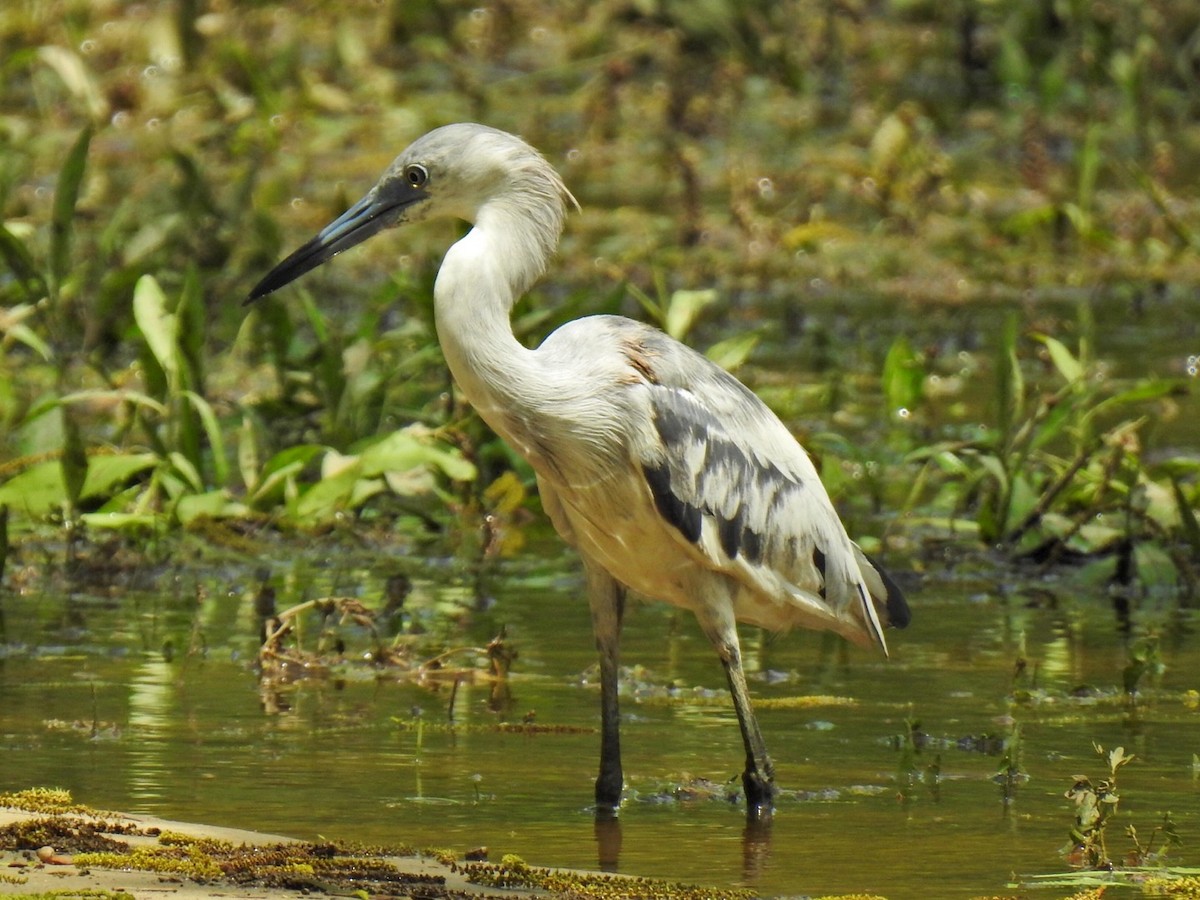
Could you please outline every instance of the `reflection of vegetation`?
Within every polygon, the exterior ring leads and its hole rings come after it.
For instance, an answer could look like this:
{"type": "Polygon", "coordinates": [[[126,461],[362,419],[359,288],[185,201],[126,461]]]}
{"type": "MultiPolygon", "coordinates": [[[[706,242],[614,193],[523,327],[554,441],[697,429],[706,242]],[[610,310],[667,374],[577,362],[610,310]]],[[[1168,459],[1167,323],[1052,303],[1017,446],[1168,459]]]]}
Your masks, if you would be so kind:
{"type": "Polygon", "coordinates": [[[398,633],[390,637],[385,632],[399,612],[399,603],[392,609],[372,610],[354,597],[326,597],[301,603],[264,619],[264,640],[257,657],[262,680],[276,683],[329,675],[333,669],[344,670],[350,658],[377,670],[385,670],[420,681],[431,680],[453,683],[478,679],[505,680],[516,654],[502,632],[484,647],[458,647],[442,651],[432,658],[419,658],[415,635],[398,633]],[[369,649],[357,653],[349,652],[342,630],[347,624],[369,635],[369,649]],[[303,638],[306,620],[317,619],[317,637],[306,649],[303,638]],[[451,661],[462,657],[475,665],[453,666],[451,661]]]}

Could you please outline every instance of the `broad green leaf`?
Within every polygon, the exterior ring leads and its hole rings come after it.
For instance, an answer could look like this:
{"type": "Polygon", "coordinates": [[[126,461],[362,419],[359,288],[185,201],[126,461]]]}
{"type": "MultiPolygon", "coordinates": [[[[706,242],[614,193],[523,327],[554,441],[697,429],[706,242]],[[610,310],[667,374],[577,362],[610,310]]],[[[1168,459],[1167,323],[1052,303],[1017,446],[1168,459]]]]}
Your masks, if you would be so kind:
{"type": "Polygon", "coordinates": [[[381,478],[361,478],[354,482],[347,506],[351,509],[357,509],[367,502],[370,498],[386,490],[385,480],[381,478]]]}
{"type": "Polygon", "coordinates": [[[180,452],[172,452],[167,455],[174,470],[185,479],[187,485],[192,491],[199,492],[204,491],[204,482],[199,472],[191,461],[180,452]]]}
{"type": "Polygon", "coordinates": [[[470,481],[476,477],[476,468],[457,451],[441,447],[433,443],[430,437],[415,434],[410,428],[393,432],[362,450],[360,454],[363,474],[369,478],[391,471],[403,471],[420,466],[434,465],[453,480],[470,481]]]}
{"type": "Polygon", "coordinates": [[[166,298],[154,276],[144,275],[138,281],[134,289],[133,309],[135,320],[154,358],[168,375],[172,384],[176,384],[179,370],[178,345],[178,321],[175,315],[168,311],[166,298]]]}
{"type": "Polygon", "coordinates": [[[1052,361],[1056,368],[1067,382],[1073,383],[1082,379],[1084,375],[1084,370],[1081,364],[1072,352],[1061,342],[1054,338],[1044,334],[1036,334],[1032,336],[1045,345],[1052,361]]]}
{"type": "Polygon", "coordinates": [[[290,469],[297,465],[306,466],[319,455],[328,452],[329,448],[322,445],[312,444],[301,444],[284,449],[269,459],[263,468],[263,476],[285,469],[290,469]]]}
{"type": "Polygon", "coordinates": [[[1135,569],[1139,580],[1147,590],[1168,590],[1174,588],[1178,578],[1178,573],[1175,563],[1164,548],[1149,541],[1139,541],[1134,547],[1135,569]]]}
{"type": "Polygon", "coordinates": [[[759,341],[760,335],[751,331],[741,333],[721,341],[709,347],[705,354],[707,358],[727,371],[735,371],[747,360],[759,341]]]}
{"type": "Polygon", "coordinates": [[[1124,535],[1124,530],[1106,525],[1094,523],[1086,524],[1074,530],[1074,523],[1065,517],[1057,518],[1066,523],[1062,530],[1063,534],[1074,531],[1070,544],[1072,549],[1085,554],[1092,554],[1101,552],[1114,546],[1124,535]]]}
{"type": "Polygon", "coordinates": [[[704,290],[677,290],[670,297],[664,323],[664,330],[673,337],[680,341],[688,334],[701,312],[716,302],[719,294],[713,288],[704,290]]]}
{"type": "Polygon", "coordinates": [[[946,450],[942,450],[931,457],[932,461],[944,472],[950,475],[959,476],[964,476],[970,473],[970,467],[961,457],[954,453],[946,450]]]}
{"type": "Polygon", "coordinates": [[[993,476],[1002,490],[1007,490],[1009,482],[1009,476],[999,458],[991,455],[983,455],[977,458],[981,467],[993,476]]]}
{"type": "Polygon", "coordinates": [[[885,359],[881,375],[883,393],[889,410],[911,409],[918,405],[922,397],[925,372],[921,356],[912,349],[911,345],[905,336],[901,335],[892,342],[885,359]]]}
{"type": "Polygon", "coordinates": [[[1025,474],[1018,472],[1012,477],[1012,486],[1009,495],[1009,509],[1003,512],[1005,527],[1010,528],[1014,527],[1025,519],[1036,507],[1037,503],[1040,498],[1025,474]]]}
{"type": "Polygon", "coordinates": [[[130,530],[139,530],[152,529],[158,525],[159,517],[152,513],[137,513],[97,512],[84,514],[80,517],[86,526],[95,529],[130,530]]]}
{"type": "Polygon", "coordinates": [[[321,475],[322,479],[335,477],[345,471],[353,469],[361,470],[362,463],[359,457],[353,454],[343,454],[331,449],[323,458],[321,464],[321,475]]]}
{"type": "Polygon", "coordinates": [[[849,241],[861,238],[859,234],[844,225],[827,220],[821,220],[814,222],[803,223],[792,228],[783,234],[781,241],[786,248],[793,250],[803,247],[814,248],[825,242],[832,240],[849,241]]]}
{"type": "Polygon", "coordinates": [[[1098,418],[1124,406],[1135,405],[1170,395],[1179,390],[1179,382],[1165,379],[1148,379],[1137,384],[1133,387],[1106,398],[1095,405],[1087,413],[1089,418],[1098,418]]]}
{"type": "Polygon", "coordinates": [[[40,517],[64,507],[68,498],[62,470],[59,460],[53,459],[35,465],[16,475],[0,485],[0,505],[6,505],[14,511],[22,512],[31,517],[40,517]]]}
{"type": "Polygon", "coordinates": [[[1041,449],[1045,447],[1081,423],[1078,409],[1080,401],[1079,395],[1071,395],[1063,398],[1051,406],[1038,423],[1032,434],[1029,447],[1041,449]]]}
{"type": "Polygon", "coordinates": [[[83,485],[81,496],[87,498],[106,497],[112,493],[115,488],[121,487],[133,476],[154,467],[159,460],[153,453],[95,455],[90,457],[86,478],[83,485]]]}
{"type": "Polygon", "coordinates": [[[48,344],[31,329],[21,323],[8,329],[7,333],[14,339],[24,344],[36,353],[46,362],[51,362],[53,354],[48,344]]]}
{"type": "Polygon", "coordinates": [[[361,466],[355,465],[344,469],[332,477],[323,479],[307,488],[290,506],[291,517],[297,520],[299,524],[316,524],[330,520],[337,514],[351,508],[351,498],[354,494],[355,487],[362,476],[361,466]]]}
{"type": "Polygon", "coordinates": [[[287,466],[273,470],[268,474],[264,474],[259,482],[255,484],[250,492],[249,497],[252,503],[259,503],[264,501],[278,488],[284,489],[289,481],[299,476],[305,467],[305,463],[295,462],[287,466]]]}
{"type": "Polygon", "coordinates": [[[219,519],[245,516],[250,511],[246,505],[234,500],[223,490],[215,490],[202,493],[188,495],[181,497],[175,507],[175,513],[180,523],[186,526],[200,518],[219,519]]]}

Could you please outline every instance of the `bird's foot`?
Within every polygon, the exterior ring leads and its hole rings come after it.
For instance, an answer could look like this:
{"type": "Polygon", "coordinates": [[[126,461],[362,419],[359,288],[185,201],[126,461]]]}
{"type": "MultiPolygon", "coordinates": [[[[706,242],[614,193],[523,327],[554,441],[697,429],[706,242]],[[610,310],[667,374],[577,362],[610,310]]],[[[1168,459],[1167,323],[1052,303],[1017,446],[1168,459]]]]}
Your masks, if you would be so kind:
{"type": "Polygon", "coordinates": [[[749,769],[743,773],[743,783],[747,805],[747,816],[756,819],[769,819],[773,813],[774,801],[777,791],[772,774],[764,775],[760,772],[749,769]]]}
{"type": "Polygon", "coordinates": [[[620,771],[614,772],[602,772],[595,782],[595,799],[597,810],[604,810],[614,815],[620,807],[623,787],[623,777],[620,771]]]}

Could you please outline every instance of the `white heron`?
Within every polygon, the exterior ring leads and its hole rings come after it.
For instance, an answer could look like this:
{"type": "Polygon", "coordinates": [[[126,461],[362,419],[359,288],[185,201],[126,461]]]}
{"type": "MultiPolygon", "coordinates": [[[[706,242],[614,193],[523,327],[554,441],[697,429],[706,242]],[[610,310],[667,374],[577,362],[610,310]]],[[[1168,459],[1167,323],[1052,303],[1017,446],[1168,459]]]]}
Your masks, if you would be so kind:
{"type": "Polygon", "coordinates": [[[580,318],[557,329],[535,350],[516,341],[509,318],[514,302],[541,276],[558,243],[569,204],[578,206],[556,171],[533,147],[511,134],[478,124],[454,124],[435,129],[409,145],[363,198],[273,269],[251,290],[250,301],[270,294],[337,254],[388,228],[438,217],[455,217],[474,225],[445,255],[434,288],[436,328],[447,364],[464,395],[489,426],[528,460],[536,474],[542,503],[558,532],[581,556],[601,668],[601,753],[595,796],[599,809],[616,810],[623,790],[618,707],[619,640],[627,590],[692,610],[724,666],[746,753],[743,783],[748,810],[769,815],[775,793],[773,766],[752,708],[736,628],[738,620],[778,631],[796,626],[832,630],[858,644],[886,648],[883,627],[908,624],[908,606],[893,581],[850,540],[806,452],[760,398],[720,367],[656,329],[627,318],[605,315],[580,318]]]}

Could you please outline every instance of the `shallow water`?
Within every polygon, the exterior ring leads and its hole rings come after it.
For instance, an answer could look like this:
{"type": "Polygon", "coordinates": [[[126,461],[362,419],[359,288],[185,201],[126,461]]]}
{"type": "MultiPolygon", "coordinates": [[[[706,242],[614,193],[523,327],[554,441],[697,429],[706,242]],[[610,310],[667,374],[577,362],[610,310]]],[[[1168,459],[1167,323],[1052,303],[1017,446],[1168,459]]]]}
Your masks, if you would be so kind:
{"type": "MultiPolygon", "coordinates": [[[[465,851],[480,845],[539,864],[599,868],[708,884],[750,886],[769,896],[863,891],[893,898],[967,897],[1002,891],[1012,875],[1062,871],[1072,808],[1063,796],[1076,774],[1105,775],[1091,743],[1125,747],[1139,758],[1121,772],[1122,811],[1110,832],[1111,852],[1124,852],[1124,825],[1134,823],[1144,838],[1168,809],[1189,846],[1200,829],[1200,797],[1192,757],[1200,746],[1200,715],[1186,692],[1200,687],[1195,615],[1142,608],[1135,630],[1161,629],[1166,674],[1137,705],[1121,695],[1125,641],[1101,597],[1073,597],[1052,580],[1010,585],[1015,574],[950,551],[931,563],[914,595],[914,625],[891,635],[891,661],[806,632],[773,639],[746,629],[746,652],[757,698],[829,697],[808,708],[764,708],[760,716],[784,792],[769,832],[748,831],[741,808],[723,799],[679,800],[668,791],[689,775],[737,787],[741,746],[718,662],[689,617],[657,604],[633,607],[623,644],[633,692],[624,696],[624,748],[629,797],[616,826],[598,830],[589,805],[598,749],[596,692],[585,677],[593,661],[587,613],[573,563],[549,534],[539,534],[526,556],[502,563],[484,582],[492,595],[484,610],[464,606],[461,585],[419,578],[407,606],[415,620],[434,623],[433,609],[459,608],[440,640],[444,646],[483,644],[504,624],[517,651],[509,703],[497,713],[487,684],[461,685],[454,700],[455,731],[445,727],[450,691],[381,679],[351,667],[345,680],[305,682],[264,698],[252,664],[254,625],[249,600],[258,583],[250,566],[200,569],[207,597],[198,605],[189,581],[167,591],[128,588],[118,598],[79,596],[68,602],[36,591],[4,597],[5,640],[0,660],[2,787],[62,786],[90,805],[288,834],[465,851]],[[1010,735],[1020,723],[1022,766],[1028,777],[1007,801],[994,777],[1001,757],[971,749],[975,738],[1010,735]],[[931,739],[915,757],[915,778],[901,772],[900,736],[910,716],[931,739]],[[489,729],[496,721],[519,721],[532,711],[541,726],[565,726],[560,733],[504,734],[489,729]],[[1012,703],[1015,660],[1027,658],[1028,703],[1012,703]],[[1054,596],[1058,608],[1029,607],[1054,596]]],[[[348,555],[335,561],[299,554],[270,566],[283,605],[327,593],[358,592],[369,605],[379,601],[381,576],[348,555]]]]}
{"type": "MultiPolygon", "coordinates": [[[[467,850],[481,845],[543,865],[603,868],[714,885],[747,885],[767,896],[873,892],[892,898],[960,898],[1001,893],[1014,875],[1061,872],[1073,811],[1063,795],[1077,775],[1107,776],[1092,742],[1138,755],[1120,774],[1121,807],[1108,839],[1118,859],[1129,846],[1124,826],[1134,824],[1144,840],[1169,810],[1186,845],[1172,858],[1196,866],[1200,790],[1194,758],[1200,747],[1200,662],[1196,614],[1155,593],[1134,603],[1132,637],[1119,627],[1103,583],[1065,568],[1051,575],[999,566],[963,544],[923,545],[917,534],[891,562],[913,600],[913,626],[890,634],[891,660],[806,632],[775,638],[742,629],[752,691],[758,699],[829,697],[826,701],[761,708],[760,719],[783,791],[770,831],[748,830],[742,809],[719,795],[738,786],[742,749],[720,666],[690,617],[660,605],[635,605],[626,624],[623,747],[629,797],[615,826],[597,828],[590,805],[598,753],[598,693],[589,680],[595,656],[576,563],[543,523],[530,530],[526,550],[490,569],[480,592],[463,582],[464,564],[436,546],[363,547],[331,538],[263,548],[264,558],[231,562],[187,537],[168,550],[171,566],[117,573],[106,591],[90,579],[74,595],[49,575],[62,560],[11,559],[0,609],[0,789],[61,785],[89,805],[293,835],[467,850]],[[483,683],[460,685],[449,722],[449,687],[424,687],[348,665],[342,677],[262,690],[253,664],[257,630],[253,610],[259,567],[267,568],[281,608],[324,595],[351,595],[378,607],[387,575],[403,570],[415,578],[406,609],[434,649],[483,645],[505,625],[517,658],[505,700],[483,683]],[[1159,633],[1165,674],[1133,703],[1121,690],[1130,639],[1159,633]],[[1019,733],[1021,780],[1008,792],[996,778],[1003,741],[1019,733]],[[694,777],[716,784],[718,798],[681,800],[673,790],[694,777]],[[929,739],[907,762],[899,740],[911,718],[929,739]],[[527,718],[553,730],[531,735],[498,732],[493,725],[527,718]]],[[[895,303],[866,316],[819,308],[796,340],[765,341],[758,356],[781,371],[820,372],[822,345],[871,358],[837,362],[849,370],[876,369],[893,333],[929,348],[932,368],[949,373],[964,358],[963,422],[985,409],[991,392],[969,357],[994,340],[1003,307],[911,310],[895,303]]],[[[1094,300],[1098,352],[1113,377],[1182,376],[1199,353],[1192,295],[1146,302],[1114,293],[1094,300]]],[[[1159,444],[1179,453],[1200,443],[1196,396],[1180,396],[1175,416],[1160,416],[1152,425],[1159,444]]],[[[1070,338],[1075,300],[1030,306],[1025,324],[1070,338]]],[[[365,634],[345,629],[351,654],[366,648],[365,634]]]]}

